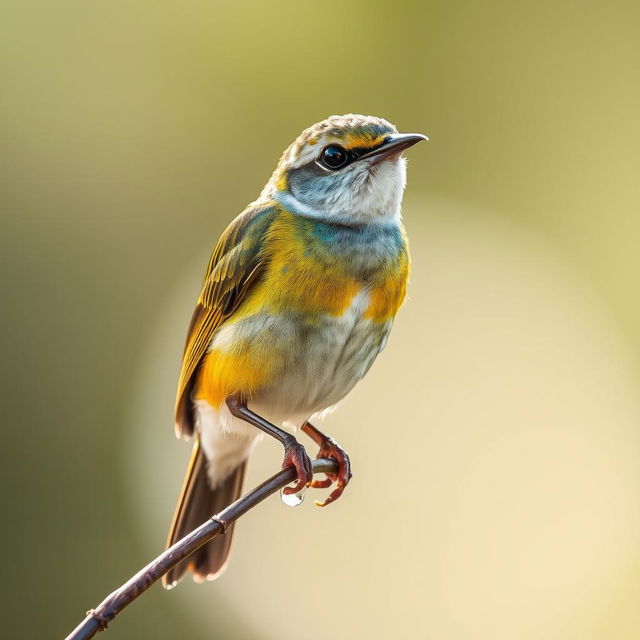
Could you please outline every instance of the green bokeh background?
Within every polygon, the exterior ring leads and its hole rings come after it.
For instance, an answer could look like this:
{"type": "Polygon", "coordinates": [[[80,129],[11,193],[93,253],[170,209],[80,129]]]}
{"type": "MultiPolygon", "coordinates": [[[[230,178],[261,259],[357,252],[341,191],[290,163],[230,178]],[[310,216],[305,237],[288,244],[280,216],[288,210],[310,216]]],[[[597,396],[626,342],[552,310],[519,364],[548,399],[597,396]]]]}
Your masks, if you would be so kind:
{"type": "MultiPolygon", "coordinates": [[[[640,9],[637,2],[510,2],[254,2],[180,1],[43,2],[4,0],[0,20],[2,211],[0,225],[3,353],[0,373],[4,427],[3,460],[2,592],[6,638],[62,638],[88,608],[152,555],[130,520],[120,462],[124,419],[138,356],[156,312],[194,263],[204,264],[212,244],[227,222],[256,196],[282,150],[301,129],[333,113],[358,112],[385,116],[402,130],[428,133],[432,141],[410,157],[410,191],[472,203],[542,235],[595,287],[637,354],[640,345],[638,148],[640,140],[640,9]]],[[[177,610],[174,600],[155,588],[122,616],[108,633],[111,638],[219,638],[194,627],[177,610]]],[[[171,415],[159,429],[171,429],[171,415]]]]}

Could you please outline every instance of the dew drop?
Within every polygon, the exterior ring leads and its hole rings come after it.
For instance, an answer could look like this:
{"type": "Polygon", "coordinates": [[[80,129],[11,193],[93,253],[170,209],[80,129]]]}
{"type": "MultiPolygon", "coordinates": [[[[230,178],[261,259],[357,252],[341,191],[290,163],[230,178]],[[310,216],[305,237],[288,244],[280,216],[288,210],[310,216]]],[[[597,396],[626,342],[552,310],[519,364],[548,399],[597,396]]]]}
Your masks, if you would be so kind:
{"type": "Polygon", "coordinates": [[[306,492],[306,487],[303,487],[301,490],[293,494],[285,494],[283,488],[280,492],[280,496],[283,503],[288,506],[293,507],[299,506],[304,500],[306,492]]]}

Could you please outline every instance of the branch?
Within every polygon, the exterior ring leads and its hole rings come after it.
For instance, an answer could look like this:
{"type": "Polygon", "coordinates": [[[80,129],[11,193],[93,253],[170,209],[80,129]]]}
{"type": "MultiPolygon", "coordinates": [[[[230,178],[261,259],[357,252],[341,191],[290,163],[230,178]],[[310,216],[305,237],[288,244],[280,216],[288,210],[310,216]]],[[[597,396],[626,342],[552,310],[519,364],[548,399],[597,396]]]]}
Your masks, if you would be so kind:
{"type": "MultiPolygon", "coordinates": [[[[217,535],[224,534],[228,526],[272,494],[289,484],[296,478],[295,467],[289,467],[279,472],[211,518],[166,550],[103,600],[96,608],[90,610],[84,620],[67,636],[65,640],[87,640],[106,628],[109,622],[122,610],[143,593],[166,573],[217,535]]],[[[330,472],[337,472],[337,462],[332,459],[312,460],[313,473],[330,472]]]]}

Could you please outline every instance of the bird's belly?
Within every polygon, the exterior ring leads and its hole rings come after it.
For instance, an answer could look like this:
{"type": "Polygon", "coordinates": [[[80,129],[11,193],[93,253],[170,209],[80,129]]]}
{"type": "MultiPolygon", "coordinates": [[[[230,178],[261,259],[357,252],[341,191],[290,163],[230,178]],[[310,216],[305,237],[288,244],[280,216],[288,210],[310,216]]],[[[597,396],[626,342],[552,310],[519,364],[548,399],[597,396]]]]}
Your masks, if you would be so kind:
{"type": "Polygon", "coordinates": [[[264,311],[229,325],[216,335],[208,357],[215,358],[215,370],[221,379],[238,370],[238,354],[242,354],[242,371],[246,372],[248,384],[246,389],[237,389],[247,397],[252,408],[274,422],[299,424],[312,415],[331,407],[341,400],[366,373],[385,343],[391,327],[391,319],[381,322],[370,318],[366,312],[370,302],[370,293],[365,288],[355,296],[346,310],[341,315],[282,312],[275,314],[264,311]]]}
{"type": "Polygon", "coordinates": [[[378,323],[364,317],[356,302],[342,317],[325,316],[304,324],[300,341],[290,353],[286,364],[277,380],[256,395],[256,404],[264,406],[266,411],[278,418],[297,425],[311,416],[334,406],[362,379],[385,344],[392,322],[378,323]]]}

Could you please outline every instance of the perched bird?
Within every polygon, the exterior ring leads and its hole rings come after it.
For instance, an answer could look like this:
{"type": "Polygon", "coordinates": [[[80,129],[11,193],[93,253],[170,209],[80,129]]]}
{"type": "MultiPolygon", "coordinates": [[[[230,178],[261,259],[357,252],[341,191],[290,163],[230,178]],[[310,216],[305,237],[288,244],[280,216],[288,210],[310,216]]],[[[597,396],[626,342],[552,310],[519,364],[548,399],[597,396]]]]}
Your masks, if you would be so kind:
{"type": "MultiPolygon", "coordinates": [[[[226,229],[213,251],[187,335],[176,401],[176,427],[178,435],[194,437],[193,452],[168,539],[169,546],[240,496],[247,459],[261,431],[279,440],[285,449],[283,467],[294,465],[298,476],[295,485],[284,490],[293,494],[305,486],[324,488],[337,484],[321,507],[339,498],[351,477],[349,458],[336,442],[316,429],[308,420],[337,404],[366,373],[385,345],[395,315],[405,296],[409,267],[407,240],[401,220],[401,202],[406,180],[406,161],[401,152],[427,137],[417,134],[399,134],[394,126],[380,118],[352,114],[331,117],[308,128],[287,148],[262,193],[226,229]],[[339,465],[338,473],[313,481],[309,456],[294,437],[283,426],[298,427],[320,446],[318,457],[334,457],[339,465]]],[[[213,540],[163,577],[165,587],[173,586],[188,568],[196,580],[213,579],[222,572],[230,550],[232,528],[213,540]]]]}

